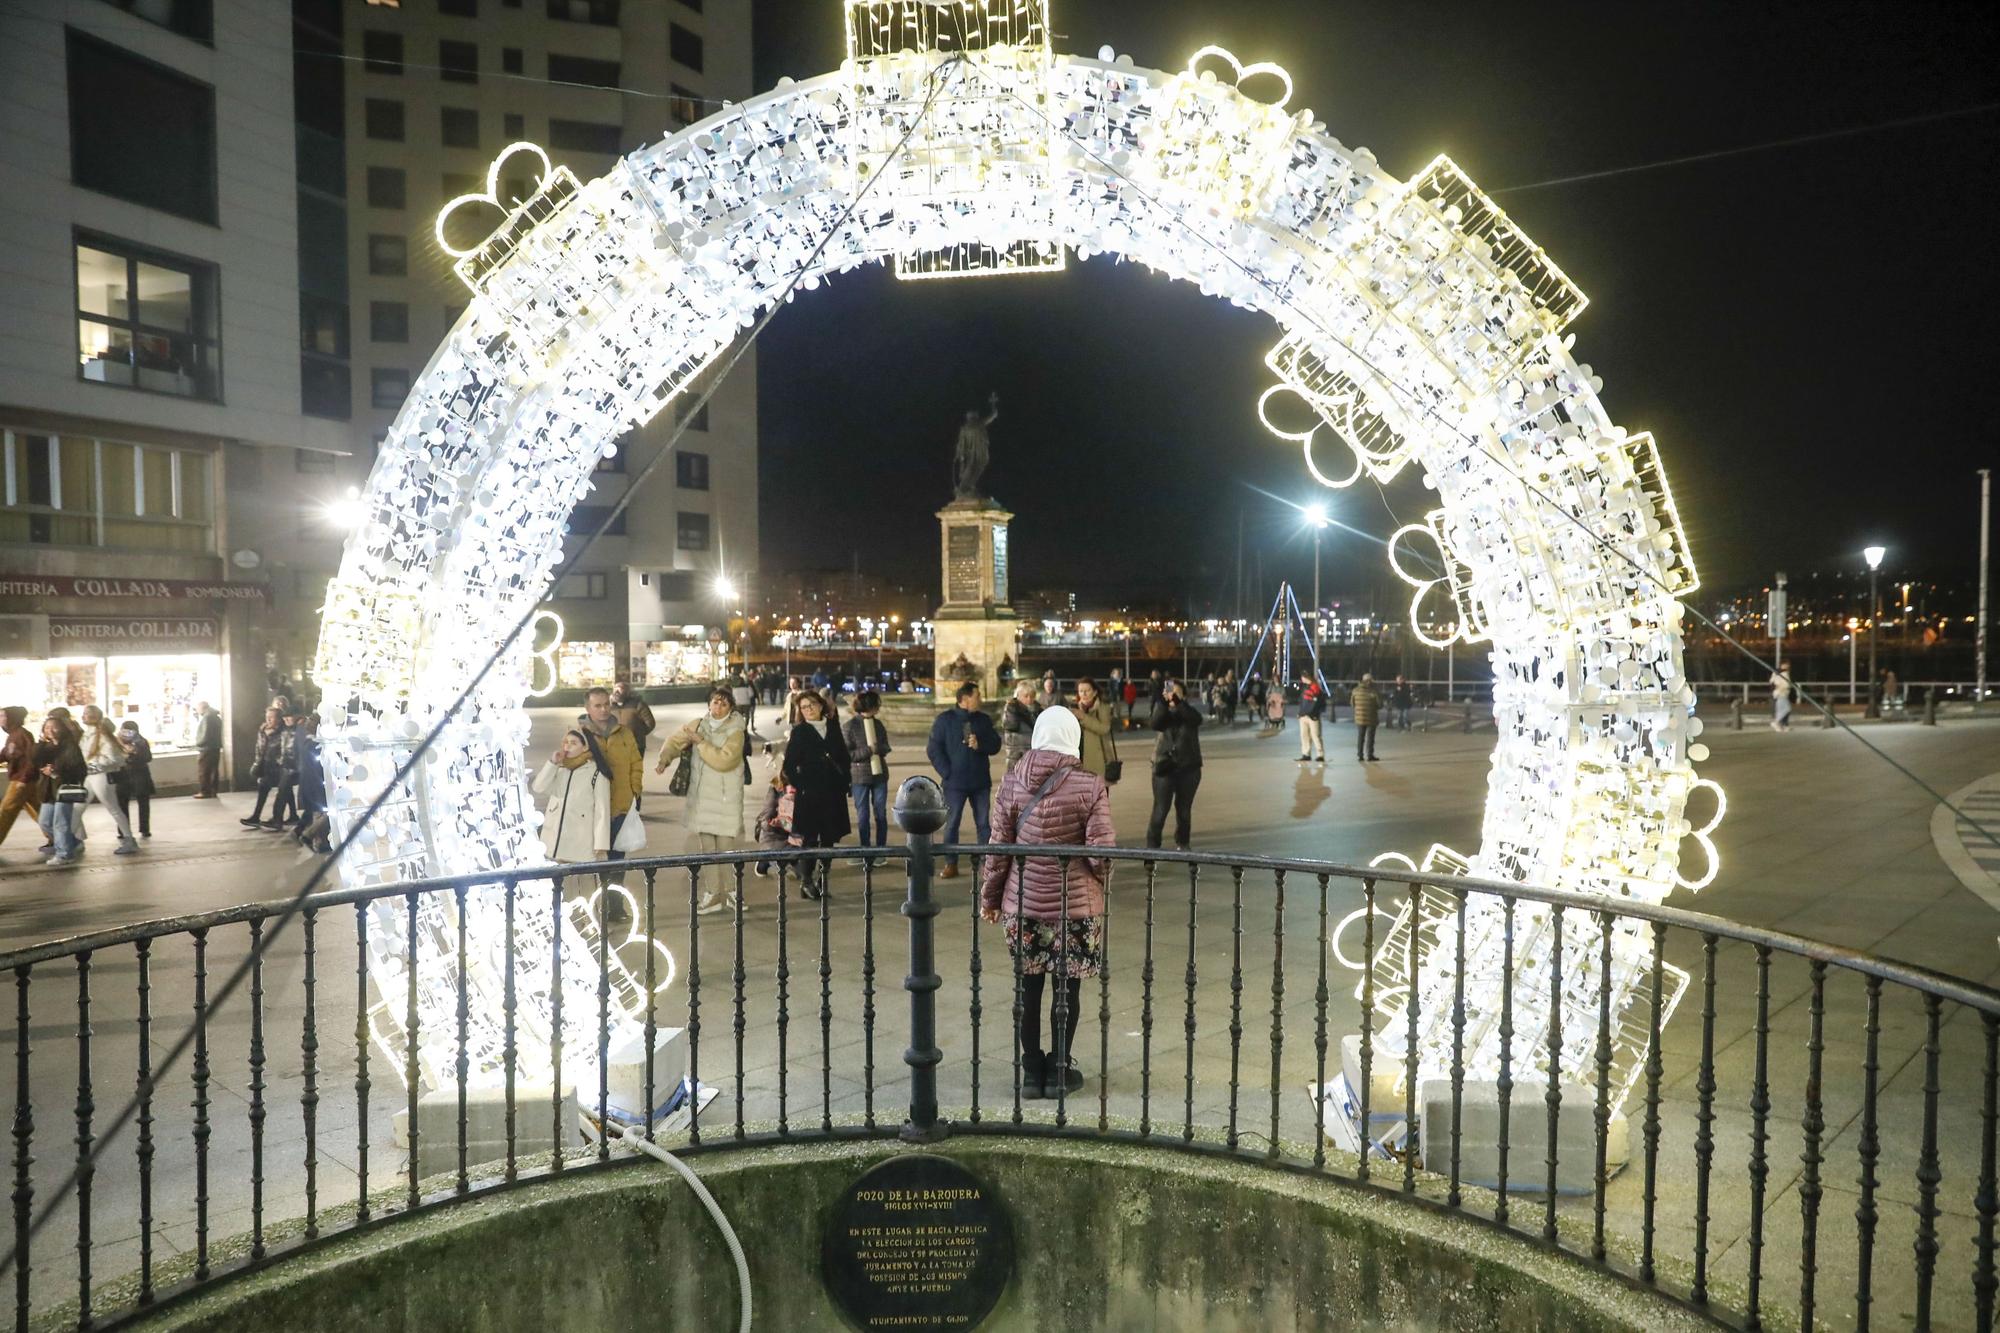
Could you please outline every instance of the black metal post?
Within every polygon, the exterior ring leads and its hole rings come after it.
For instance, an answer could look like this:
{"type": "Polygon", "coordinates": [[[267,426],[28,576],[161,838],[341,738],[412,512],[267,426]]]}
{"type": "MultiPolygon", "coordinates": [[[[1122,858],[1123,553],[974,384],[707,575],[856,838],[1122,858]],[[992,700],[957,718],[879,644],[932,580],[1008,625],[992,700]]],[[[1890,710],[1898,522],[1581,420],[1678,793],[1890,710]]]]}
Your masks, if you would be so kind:
{"type": "Polygon", "coordinates": [[[933,897],[933,839],[944,823],[946,811],[941,789],[928,777],[916,776],[905,781],[898,792],[893,812],[910,848],[907,895],[901,910],[908,922],[909,966],[904,985],[910,996],[910,1040],[904,1058],[911,1071],[910,1112],[900,1134],[905,1141],[921,1143],[937,1142],[948,1135],[948,1128],[938,1120],[936,1069],[943,1056],[936,1043],[935,998],[942,981],[935,971],[934,922],[941,910],[933,897]]]}

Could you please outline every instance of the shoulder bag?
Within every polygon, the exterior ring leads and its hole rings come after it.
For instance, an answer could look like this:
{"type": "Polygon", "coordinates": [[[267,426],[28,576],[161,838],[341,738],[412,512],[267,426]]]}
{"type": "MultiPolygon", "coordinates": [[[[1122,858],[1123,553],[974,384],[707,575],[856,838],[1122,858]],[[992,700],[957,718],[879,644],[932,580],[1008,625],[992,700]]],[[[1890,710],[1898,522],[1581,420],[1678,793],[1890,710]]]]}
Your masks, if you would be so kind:
{"type": "Polygon", "coordinates": [[[1103,741],[1108,751],[1105,766],[1104,780],[1108,786],[1117,784],[1122,776],[1122,761],[1118,756],[1114,733],[1108,730],[1103,741]]]}
{"type": "Polygon", "coordinates": [[[687,797],[691,788],[693,749],[692,745],[681,756],[670,779],[669,794],[674,797],[687,797]]]}

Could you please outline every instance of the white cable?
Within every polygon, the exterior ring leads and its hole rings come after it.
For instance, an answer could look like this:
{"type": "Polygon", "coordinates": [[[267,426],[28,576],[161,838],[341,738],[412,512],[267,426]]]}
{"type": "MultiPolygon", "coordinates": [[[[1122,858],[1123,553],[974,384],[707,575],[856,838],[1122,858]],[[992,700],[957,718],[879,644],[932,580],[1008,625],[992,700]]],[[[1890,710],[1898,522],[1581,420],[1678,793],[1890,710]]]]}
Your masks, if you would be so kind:
{"type": "Polygon", "coordinates": [[[752,1295],[747,1261],[735,1231],[705,1185],[683,1161],[646,1138],[644,1125],[625,1124],[618,1131],[625,1145],[670,1166],[685,1179],[718,1226],[735,1264],[741,1301],[741,1315],[739,1326],[741,1333],[749,1333],[752,1326],[752,1295]]]}

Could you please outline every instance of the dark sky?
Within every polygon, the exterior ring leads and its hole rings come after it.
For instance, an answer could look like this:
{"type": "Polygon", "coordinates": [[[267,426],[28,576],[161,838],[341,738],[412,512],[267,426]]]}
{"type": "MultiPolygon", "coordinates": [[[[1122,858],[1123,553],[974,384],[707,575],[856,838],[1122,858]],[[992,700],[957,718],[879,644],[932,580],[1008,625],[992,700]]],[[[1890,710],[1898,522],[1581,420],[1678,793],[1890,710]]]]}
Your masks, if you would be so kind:
{"type": "MultiPolygon", "coordinates": [[[[1508,191],[1531,182],[1977,105],[1995,100],[1996,24],[1984,4],[1363,4],[1318,0],[1056,0],[1057,49],[1088,54],[1109,43],[1144,67],[1176,68],[1207,41],[1289,68],[1299,96],[1344,144],[1369,147],[1399,179],[1446,151],[1501,203],[1583,288],[1593,303],[1574,324],[1578,356],[1602,374],[1613,420],[1657,435],[1705,583],[1714,591],[1788,570],[1836,569],[1870,539],[1889,543],[1906,568],[1958,574],[1976,561],[1977,467],[1998,461],[1989,403],[1995,338],[1994,173],[2000,114],[1981,114],[1544,189],[1508,191]]],[[[1336,519],[1379,537],[1428,507],[1415,479],[1323,493],[1254,416],[1275,325],[1156,275],[1099,258],[1059,276],[910,284],[875,269],[831,283],[774,322],[759,347],[763,558],[769,568],[861,566],[888,575],[936,578],[936,507],[949,497],[949,450],[963,410],[1001,392],[990,490],[1015,509],[1016,584],[1228,606],[1239,512],[1268,575],[1310,575],[1296,516],[1259,493],[1330,501],[1336,519]]],[[[765,0],[757,6],[758,83],[833,69],[843,53],[836,0],[765,0]]],[[[1379,545],[1337,534],[1326,546],[1329,587],[1361,589],[1383,563],[1379,545]]]]}

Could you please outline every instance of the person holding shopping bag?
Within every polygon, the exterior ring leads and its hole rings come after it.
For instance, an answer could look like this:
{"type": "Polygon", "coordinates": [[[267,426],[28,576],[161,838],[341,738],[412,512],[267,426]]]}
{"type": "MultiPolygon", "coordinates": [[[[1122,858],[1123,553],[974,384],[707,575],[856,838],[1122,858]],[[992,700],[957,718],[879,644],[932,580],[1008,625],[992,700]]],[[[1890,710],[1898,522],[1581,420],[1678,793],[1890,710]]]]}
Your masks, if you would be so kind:
{"type": "MultiPolygon", "coordinates": [[[[670,736],[657,761],[655,773],[663,773],[677,761],[686,768],[686,778],[677,769],[669,791],[686,797],[684,817],[690,852],[715,853],[733,849],[743,837],[744,777],[747,770],[747,719],[736,710],[731,688],[719,686],[711,690],[706,715],[688,723],[670,736]]],[[[733,885],[728,894],[713,886],[727,878],[727,867],[714,867],[712,885],[703,891],[694,911],[705,915],[735,906],[733,885]]]]}
{"type": "Polygon", "coordinates": [[[611,768],[594,739],[580,729],[571,729],[531,781],[531,791],[545,801],[541,843],[552,864],[573,864],[606,860],[611,840],[611,768]]]}

